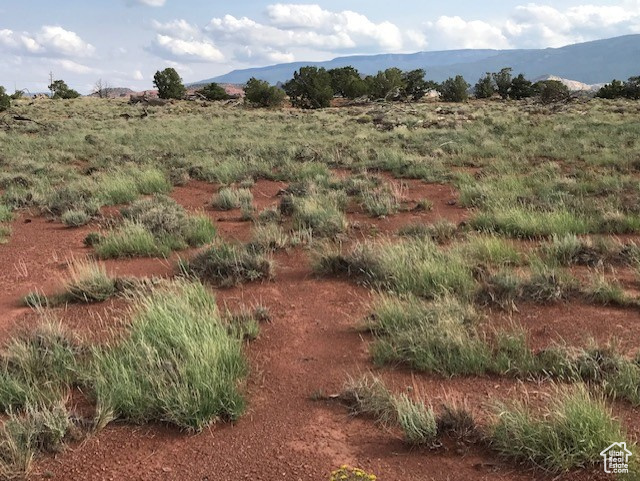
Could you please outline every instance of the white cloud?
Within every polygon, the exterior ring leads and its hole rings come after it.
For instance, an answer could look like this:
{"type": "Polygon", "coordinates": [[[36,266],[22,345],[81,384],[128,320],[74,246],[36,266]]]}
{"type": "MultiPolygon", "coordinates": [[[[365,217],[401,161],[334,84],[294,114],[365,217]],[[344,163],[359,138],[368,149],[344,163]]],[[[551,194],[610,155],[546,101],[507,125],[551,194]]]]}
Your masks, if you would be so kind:
{"type": "Polygon", "coordinates": [[[166,0],[128,0],[128,4],[131,5],[140,5],[154,7],[163,7],[166,2],[166,0]]]}
{"type": "Polygon", "coordinates": [[[169,22],[162,23],[155,20],[152,21],[153,28],[159,33],[176,38],[187,40],[191,40],[202,37],[200,29],[196,26],[183,19],[177,19],[169,22]]]}
{"type": "Polygon", "coordinates": [[[55,61],[56,64],[60,66],[65,70],[73,73],[80,74],[84,74],[95,73],[100,72],[95,69],[68,59],[60,59],[55,61]]]}
{"type": "Polygon", "coordinates": [[[184,40],[179,38],[175,38],[167,35],[157,34],[154,43],[154,50],[162,56],[189,62],[220,62],[224,61],[224,55],[212,42],[205,40],[184,40]]]}
{"type": "Polygon", "coordinates": [[[91,57],[95,52],[95,47],[89,43],[86,42],[74,32],[66,30],[59,26],[44,26],[35,34],[27,32],[16,32],[6,29],[0,30],[0,46],[19,55],[29,55],[61,57],[91,57]]]}
{"type": "Polygon", "coordinates": [[[436,22],[427,24],[427,33],[430,38],[430,45],[440,48],[507,48],[509,45],[509,41],[499,28],[482,21],[467,21],[458,16],[453,17],[445,16],[441,16],[436,22]]]}
{"type": "Polygon", "coordinates": [[[621,6],[608,6],[587,4],[568,8],[563,10],[547,4],[530,3],[518,6],[512,11],[507,21],[491,22],[443,16],[432,22],[426,24],[424,30],[431,48],[533,48],[558,47],[574,43],[630,33],[640,32],[640,2],[636,0],[625,0],[621,6]]]}
{"type": "Polygon", "coordinates": [[[133,80],[139,81],[144,80],[144,76],[142,72],[139,70],[135,70],[132,76],[133,80]]]}

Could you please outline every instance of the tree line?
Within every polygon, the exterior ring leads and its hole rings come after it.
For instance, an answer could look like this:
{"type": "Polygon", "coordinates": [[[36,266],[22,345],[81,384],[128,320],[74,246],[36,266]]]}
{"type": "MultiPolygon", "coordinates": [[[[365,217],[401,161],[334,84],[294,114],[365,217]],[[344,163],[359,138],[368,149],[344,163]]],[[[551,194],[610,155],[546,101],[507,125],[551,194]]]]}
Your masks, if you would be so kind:
{"type": "MultiPolygon", "coordinates": [[[[287,97],[295,108],[312,109],[329,107],[333,98],[417,102],[431,92],[436,92],[441,100],[448,102],[465,102],[472,96],[478,99],[500,98],[519,100],[535,96],[545,103],[557,102],[569,98],[570,92],[567,86],[556,80],[530,81],[522,73],[514,77],[511,68],[506,67],[497,72],[488,72],[479,79],[473,87],[460,75],[448,79],[440,83],[426,79],[425,69],[403,71],[398,68],[389,68],[374,75],[362,75],[355,67],[348,66],[331,69],[306,65],[295,72],[292,79],[281,85],[274,86],[263,80],[251,78],[244,87],[246,102],[259,107],[272,107],[281,106],[287,97]]],[[[153,82],[158,91],[159,97],[165,99],[183,99],[188,92],[178,72],[171,67],[155,73],[153,82]]],[[[624,98],[640,100],[640,75],[623,82],[615,79],[598,90],[595,97],[610,99],[624,98]]],[[[80,97],[79,93],[71,88],[62,80],[53,80],[48,87],[53,99],[70,99],[80,97]]],[[[232,98],[223,87],[215,83],[210,83],[197,90],[198,95],[208,100],[224,100],[232,98]]],[[[12,95],[7,94],[4,87],[0,86],[0,111],[8,109],[12,101],[21,97],[23,91],[17,91],[12,95]]]]}

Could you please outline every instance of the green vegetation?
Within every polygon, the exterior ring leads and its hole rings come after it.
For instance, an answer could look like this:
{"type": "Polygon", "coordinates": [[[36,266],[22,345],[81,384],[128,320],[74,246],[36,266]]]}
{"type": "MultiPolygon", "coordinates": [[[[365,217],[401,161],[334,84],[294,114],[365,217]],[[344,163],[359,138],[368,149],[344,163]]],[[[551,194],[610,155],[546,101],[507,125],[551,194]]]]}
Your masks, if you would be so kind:
{"type": "Polygon", "coordinates": [[[253,196],[250,190],[242,188],[241,189],[231,188],[222,188],[214,197],[212,201],[212,206],[217,209],[222,210],[230,210],[240,208],[250,208],[253,200],[253,196]]]}
{"type": "Polygon", "coordinates": [[[230,244],[219,241],[189,260],[181,263],[180,269],[187,274],[196,276],[205,281],[224,286],[229,286],[261,279],[271,279],[274,275],[273,262],[263,254],[247,246],[230,244]]]}
{"type": "Polygon", "coordinates": [[[212,101],[227,100],[231,98],[224,88],[216,83],[210,83],[200,88],[197,92],[208,100],[212,101]]]}
{"type": "Polygon", "coordinates": [[[381,380],[373,376],[365,376],[359,379],[351,379],[341,394],[340,399],[348,405],[353,415],[373,417],[377,422],[387,427],[398,426],[403,433],[405,441],[410,444],[417,445],[431,444],[435,441],[437,434],[437,428],[435,416],[432,409],[419,402],[414,401],[405,395],[395,396],[388,390],[381,380]]]}
{"type": "Polygon", "coordinates": [[[154,74],[154,78],[153,82],[155,87],[158,89],[158,96],[162,99],[179,99],[183,98],[186,92],[186,88],[184,86],[181,78],[174,68],[167,68],[162,71],[158,71],[154,74]]]}
{"type": "Polygon", "coordinates": [[[471,85],[466,82],[462,76],[459,75],[454,78],[450,78],[445,81],[437,88],[441,95],[441,99],[446,102],[465,102],[468,98],[468,91],[471,85]]]}
{"type": "Polygon", "coordinates": [[[68,87],[68,85],[62,80],[56,80],[47,88],[51,91],[53,99],[74,99],[80,97],[80,93],[68,87]]]}
{"type": "Polygon", "coordinates": [[[268,85],[270,83],[253,78],[251,78],[244,88],[245,96],[245,100],[248,104],[259,107],[273,108],[281,106],[283,103],[286,95],[284,91],[277,87],[268,85]]]}
{"type": "Polygon", "coordinates": [[[498,407],[498,419],[490,435],[491,446],[502,455],[515,458],[550,471],[560,472],[583,467],[601,462],[600,452],[610,444],[624,439],[620,424],[614,420],[610,411],[603,402],[592,398],[585,389],[573,389],[565,392],[554,398],[546,413],[535,414],[525,405],[516,403],[512,405],[498,407]]]}
{"type": "Polygon", "coordinates": [[[219,312],[214,299],[201,284],[177,283],[171,289],[158,291],[140,300],[138,309],[131,320],[131,331],[128,337],[116,345],[94,349],[91,371],[97,401],[101,408],[113,412],[116,417],[139,423],[151,421],[168,422],[186,430],[199,431],[219,419],[236,419],[244,410],[244,401],[238,390],[238,382],[246,373],[247,368],[240,339],[230,334],[219,312]]]}
{"type": "Polygon", "coordinates": [[[6,92],[5,88],[2,86],[0,86],[0,112],[8,110],[11,106],[11,98],[6,92]]]}
{"type": "Polygon", "coordinates": [[[151,198],[141,199],[135,202],[129,207],[122,209],[123,222],[100,238],[93,244],[99,257],[104,258],[149,256],[147,257],[166,256],[172,251],[199,246],[211,241],[215,236],[216,231],[210,220],[205,215],[195,216],[188,215],[184,209],[171,198],[164,196],[155,196],[151,198]]]}

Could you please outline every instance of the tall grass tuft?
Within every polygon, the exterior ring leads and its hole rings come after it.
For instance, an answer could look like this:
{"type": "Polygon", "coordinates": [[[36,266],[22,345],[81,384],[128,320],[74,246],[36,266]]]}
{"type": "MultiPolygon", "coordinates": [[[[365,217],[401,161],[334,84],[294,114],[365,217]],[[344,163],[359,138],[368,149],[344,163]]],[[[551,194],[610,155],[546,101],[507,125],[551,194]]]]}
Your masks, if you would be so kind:
{"type": "Polygon", "coordinates": [[[98,405],[118,417],[137,423],[152,421],[166,422],[191,431],[199,431],[219,419],[225,420],[237,418],[243,411],[244,401],[239,391],[239,383],[247,371],[247,364],[243,354],[241,340],[230,334],[218,311],[215,300],[201,284],[178,281],[165,290],[160,290],[140,299],[132,319],[130,335],[115,346],[94,348],[91,372],[98,405]]]}
{"type": "Polygon", "coordinates": [[[490,434],[491,446],[502,455],[520,460],[549,471],[560,472],[576,468],[583,468],[601,461],[600,452],[614,442],[624,441],[624,437],[620,425],[613,417],[610,411],[601,400],[593,398],[584,387],[559,392],[558,396],[554,397],[547,411],[536,415],[524,404],[503,405],[498,407],[498,419],[490,434]]]}

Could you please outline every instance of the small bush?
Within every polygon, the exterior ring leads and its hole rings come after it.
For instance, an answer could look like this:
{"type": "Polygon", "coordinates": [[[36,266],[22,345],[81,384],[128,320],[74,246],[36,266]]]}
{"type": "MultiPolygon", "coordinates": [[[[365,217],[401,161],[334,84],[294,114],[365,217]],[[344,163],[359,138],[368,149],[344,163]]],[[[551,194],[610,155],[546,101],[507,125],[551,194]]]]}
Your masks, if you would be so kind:
{"type": "Polygon", "coordinates": [[[400,209],[404,196],[401,189],[391,187],[387,186],[386,188],[372,189],[365,189],[362,193],[362,204],[366,212],[373,217],[382,217],[394,214],[400,209]]]}
{"type": "Polygon", "coordinates": [[[60,219],[62,223],[70,227],[77,227],[85,225],[91,221],[91,217],[88,213],[83,210],[68,210],[62,214],[60,219]]]}
{"type": "Polygon", "coordinates": [[[138,223],[130,222],[126,222],[116,229],[110,232],[100,240],[98,244],[94,246],[98,256],[103,259],[127,257],[146,257],[167,256],[170,252],[170,248],[158,244],[154,236],[145,226],[138,223]]]}
{"type": "Polygon", "coordinates": [[[199,431],[219,419],[235,419],[243,412],[244,402],[238,390],[238,384],[248,371],[240,339],[230,334],[218,311],[215,300],[202,284],[179,282],[164,290],[157,291],[141,299],[132,320],[130,335],[115,346],[95,348],[92,366],[92,375],[98,405],[113,412],[116,416],[137,423],[150,421],[167,422],[191,431],[199,431]]]}
{"type": "Polygon", "coordinates": [[[555,397],[546,413],[536,416],[523,404],[516,404],[498,407],[498,419],[490,435],[491,446],[503,455],[515,458],[550,471],[558,472],[578,468],[583,468],[601,461],[600,451],[611,443],[625,439],[620,426],[602,401],[593,399],[583,387],[570,391],[566,391],[555,397]]]}
{"type": "Polygon", "coordinates": [[[189,261],[181,263],[181,269],[188,274],[192,274],[205,281],[224,286],[230,286],[245,282],[261,279],[269,279],[273,277],[273,262],[262,254],[248,247],[218,242],[197,255],[189,261]]]}
{"type": "Polygon", "coordinates": [[[69,276],[64,285],[66,297],[71,301],[88,303],[91,302],[101,302],[113,296],[116,292],[115,280],[109,276],[104,265],[100,264],[88,259],[82,260],[75,260],[69,263],[69,276]]]}
{"type": "Polygon", "coordinates": [[[60,450],[64,439],[71,427],[71,422],[65,405],[61,402],[51,407],[28,408],[21,414],[11,413],[8,418],[0,428],[0,476],[4,479],[25,479],[31,470],[33,459],[38,452],[56,452],[60,450]]]}
{"type": "Polygon", "coordinates": [[[216,230],[209,219],[205,216],[189,216],[185,210],[171,198],[164,196],[156,196],[152,198],[139,200],[121,211],[125,222],[99,239],[95,247],[99,256],[103,258],[145,256],[149,257],[160,256],[167,256],[172,250],[179,250],[189,247],[196,247],[211,241],[215,236],[216,230]]]}
{"type": "Polygon", "coordinates": [[[327,196],[316,195],[308,197],[293,198],[293,218],[294,228],[298,230],[311,229],[315,237],[333,237],[347,230],[348,223],[341,209],[340,200],[335,197],[327,196]]]}
{"type": "Polygon", "coordinates": [[[250,190],[245,188],[238,189],[232,188],[222,188],[216,195],[212,201],[212,206],[217,209],[222,210],[229,210],[251,206],[253,200],[253,196],[250,190]]]}
{"type": "Polygon", "coordinates": [[[40,326],[28,335],[24,335],[11,340],[0,358],[0,412],[10,412],[30,406],[51,406],[65,397],[70,385],[77,380],[78,374],[77,360],[80,354],[79,347],[65,330],[59,324],[47,323],[40,326]]]}

